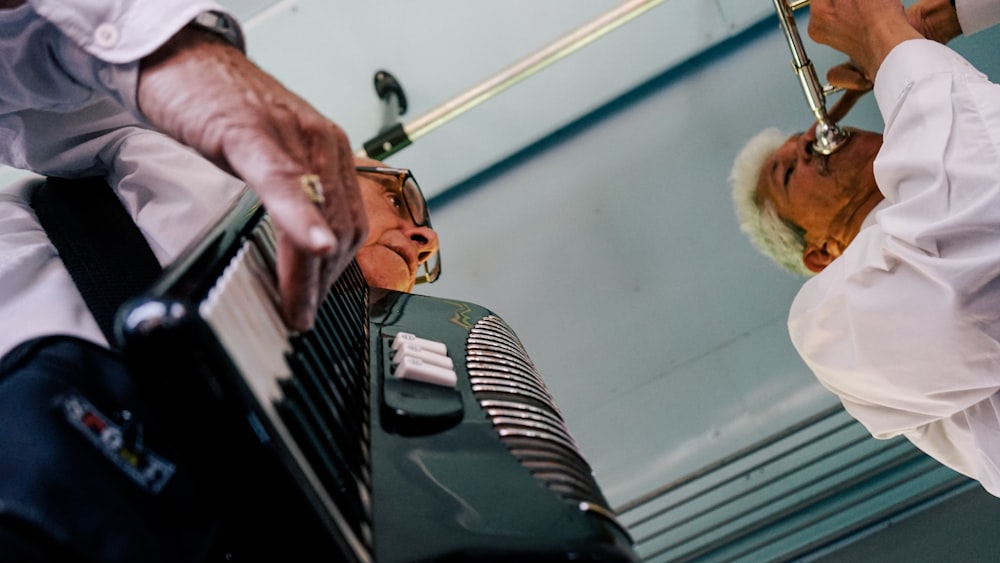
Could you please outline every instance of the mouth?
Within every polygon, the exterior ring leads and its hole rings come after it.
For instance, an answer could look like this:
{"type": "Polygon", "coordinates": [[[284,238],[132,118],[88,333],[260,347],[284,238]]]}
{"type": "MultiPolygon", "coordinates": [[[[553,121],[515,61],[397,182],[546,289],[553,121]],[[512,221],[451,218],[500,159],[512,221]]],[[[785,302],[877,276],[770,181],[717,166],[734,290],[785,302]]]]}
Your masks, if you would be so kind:
{"type": "Polygon", "coordinates": [[[396,245],[386,245],[387,248],[399,256],[407,266],[407,267],[411,274],[416,272],[417,262],[416,257],[407,248],[396,245]]]}

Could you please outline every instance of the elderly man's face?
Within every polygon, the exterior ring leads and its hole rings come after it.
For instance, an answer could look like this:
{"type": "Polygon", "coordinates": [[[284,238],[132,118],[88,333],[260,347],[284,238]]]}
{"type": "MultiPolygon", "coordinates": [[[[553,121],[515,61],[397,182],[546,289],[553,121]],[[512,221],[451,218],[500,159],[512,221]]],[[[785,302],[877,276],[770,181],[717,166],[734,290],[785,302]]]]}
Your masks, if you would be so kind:
{"type": "MultiPolygon", "coordinates": [[[[419,265],[426,261],[438,248],[439,241],[436,232],[428,227],[416,227],[399,193],[398,182],[393,176],[359,171],[358,177],[370,229],[369,236],[357,254],[357,261],[370,286],[407,292],[413,289],[419,265]]],[[[358,158],[355,163],[360,166],[385,166],[380,162],[370,159],[358,158]]]]}
{"type": "Polygon", "coordinates": [[[811,146],[815,138],[812,130],[794,135],[775,151],[762,167],[757,190],[761,202],[770,201],[780,217],[797,225],[805,231],[806,249],[803,260],[812,271],[819,271],[840,254],[856,235],[867,213],[881,198],[874,180],[873,162],[881,145],[882,136],[868,131],[852,130],[851,140],[830,156],[826,157],[813,153],[811,146]]]}

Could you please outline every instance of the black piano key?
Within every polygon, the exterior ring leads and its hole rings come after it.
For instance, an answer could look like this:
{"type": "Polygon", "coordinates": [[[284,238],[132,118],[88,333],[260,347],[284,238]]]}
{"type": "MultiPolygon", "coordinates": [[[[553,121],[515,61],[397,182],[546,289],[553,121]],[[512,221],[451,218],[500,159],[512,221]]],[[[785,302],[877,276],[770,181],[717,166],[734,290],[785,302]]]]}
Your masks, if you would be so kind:
{"type": "MultiPolygon", "coordinates": [[[[338,360],[335,364],[342,365],[348,373],[359,373],[365,368],[365,360],[359,352],[358,347],[359,338],[367,342],[366,337],[350,333],[348,326],[351,322],[339,314],[324,309],[317,317],[318,331],[315,332],[329,349],[331,355],[338,360]]],[[[361,401],[360,385],[353,388],[359,392],[355,394],[355,400],[361,401]]]]}
{"type": "MultiPolygon", "coordinates": [[[[330,357],[318,339],[312,338],[301,338],[293,342],[293,347],[301,357],[303,361],[307,361],[315,371],[313,379],[322,394],[329,397],[338,413],[349,414],[355,414],[358,409],[356,405],[352,404],[349,396],[345,396],[347,390],[341,378],[335,378],[328,372],[336,363],[335,359],[330,357]]],[[[348,424],[355,424],[352,422],[344,421],[348,424]]]]}
{"type": "Polygon", "coordinates": [[[280,384],[288,399],[293,398],[304,416],[307,416],[314,435],[319,440],[312,446],[323,450],[337,462],[346,467],[351,474],[357,476],[360,471],[358,465],[360,461],[360,441],[364,438],[360,434],[348,435],[343,428],[335,424],[328,424],[321,413],[323,409],[317,403],[317,397],[311,394],[303,383],[305,378],[301,375],[293,379],[284,380],[280,384]]]}
{"type": "Polygon", "coordinates": [[[361,533],[362,523],[368,521],[368,516],[352,469],[336,448],[329,447],[330,442],[317,435],[314,419],[306,412],[308,408],[301,391],[294,382],[289,380],[281,384],[287,398],[274,404],[275,408],[290,431],[332,500],[345,515],[357,534],[361,533]]]}
{"type": "Polygon", "coordinates": [[[350,344],[340,342],[327,315],[318,315],[313,331],[302,337],[308,339],[324,359],[323,365],[327,373],[328,384],[334,387],[338,393],[353,411],[367,410],[367,402],[361,388],[366,386],[365,381],[358,379],[358,374],[368,372],[362,372],[362,363],[356,357],[352,360],[351,356],[359,355],[357,342],[350,344]],[[355,375],[351,377],[344,377],[344,372],[355,375]]]}
{"type": "Polygon", "coordinates": [[[349,462],[353,467],[361,464],[360,443],[361,429],[354,413],[343,407],[339,398],[333,396],[323,380],[322,365],[310,351],[307,343],[298,340],[295,344],[296,352],[289,356],[288,360],[298,381],[312,400],[325,433],[335,442],[340,444],[345,456],[349,457],[349,462]]]}

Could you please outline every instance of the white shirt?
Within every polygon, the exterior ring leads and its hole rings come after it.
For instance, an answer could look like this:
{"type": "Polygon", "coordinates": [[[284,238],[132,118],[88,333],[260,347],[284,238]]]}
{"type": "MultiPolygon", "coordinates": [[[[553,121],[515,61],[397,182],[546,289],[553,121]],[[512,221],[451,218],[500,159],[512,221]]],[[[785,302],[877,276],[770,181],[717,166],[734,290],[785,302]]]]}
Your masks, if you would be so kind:
{"type": "Polygon", "coordinates": [[[1000,0],[956,0],[955,4],[960,25],[964,35],[969,35],[993,26],[1000,23],[1000,0]]]}
{"type": "MultiPolygon", "coordinates": [[[[201,11],[220,10],[219,5],[201,0],[157,0],[153,2],[84,2],[34,0],[14,10],[0,10],[0,145],[0,161],[45,174],[65,176],[105,175],[146,237],[158,259],[164,264],[174,259],[181,250],[220,215],[245,184],[219,170],[191,150],[158,133],[145,129],[125,108],[135,111],[136,59],[153,50],[201,11]],[[58,26],[38,14],[50,16],[58,26]]],[[[107,344],[30,208],[26,180],[0,191],[0,356],[27,339],[48,334],[69,334],[103,344],[107,344]]]]}
{"type": "Polygon", "coordinates": [[[1000,221],[1000,89],[948,47],[925,40],[911,40],[896,47],[885,60],[875,79],[875,95],[886,124],[884,143],[874,167],[876,181],[885,198],[844,254],[803,286],[790,309],[789,328],[793,344],[822,384],[840,397],[846,409],[878,439],[902,435],[940,462],[977,480],[991,493],[1000,497],[1000,221]]]}

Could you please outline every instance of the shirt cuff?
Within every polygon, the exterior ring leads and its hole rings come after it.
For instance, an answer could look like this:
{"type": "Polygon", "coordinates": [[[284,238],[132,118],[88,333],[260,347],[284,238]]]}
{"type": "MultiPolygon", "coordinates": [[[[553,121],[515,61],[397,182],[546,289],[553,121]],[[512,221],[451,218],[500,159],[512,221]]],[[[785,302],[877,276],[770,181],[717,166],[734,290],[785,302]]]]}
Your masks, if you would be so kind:
{"type": "Polygon", "coordinates": [[[890,123],[899,102],[914,83],[935,74],[970,74],[979,77],[984,77],[974,66],[953,50],[939,43],[924,39],[913,39],[902,42],[893,49],[883,61],[875,77],[874,88],[875,98],[885,123],[890,123]]]}
{"type": "Polygon", "coordinates": [[[101,3],[101,8],[95,8],[92,3],[68,2],[64,0],[35,0],[31,5],[37,15],[56,28],[62,36],[52,40],[63,45],[52,50],[61,61],[64,72],[80,84],[113,97],[134,116],[145,121],[136,101],[139,61],[162,45],[181,29],[200,15],[209,13],[220,18],[219,23],[229,28],[229,41],[236,40],[236,47],[243,48],[243,34],[236,19],[222,10],[220,6],[211,0],[157,0],[153,2],[138,0],[122,0],[116,3],[101,3]],[[80,4],[87,4],[86,10],[80,4]]]}
{"type": "Polygon", "coordinates": [[[955,3],[958,18],[963,34],[968,35],[978,32],[998,24],[1000,24],[1000,2],[990,1],[957,0],[955,3]]]}
{"type": "MultiPolygon", "coordinates": [[[[38,14],[55,25],[75,43],[88,53],[105,62],[117,64],[135,62],[154,51],[182,28],[204,12],[227,13],[220,5],[210,0],[158,0],[154,1],[132,0],[102,3],[96,8],[93,2],[84,3],[61,0],[34,0],[32,5],[38,14]]],[[[227,15],[229,21],[238,29],[235,18],[227,15]]]]}

